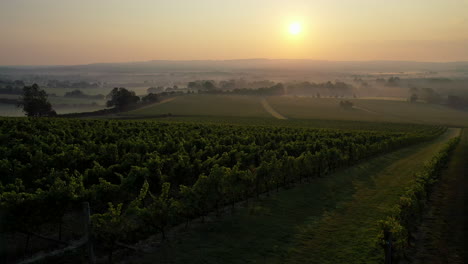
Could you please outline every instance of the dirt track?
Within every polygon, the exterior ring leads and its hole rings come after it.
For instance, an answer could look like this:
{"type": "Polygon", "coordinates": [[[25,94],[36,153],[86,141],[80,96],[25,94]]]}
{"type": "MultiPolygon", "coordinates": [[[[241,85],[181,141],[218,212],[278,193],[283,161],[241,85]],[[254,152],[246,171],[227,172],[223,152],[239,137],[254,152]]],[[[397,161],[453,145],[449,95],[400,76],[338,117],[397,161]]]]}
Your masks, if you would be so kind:
{"type": "Polygon", "coordinates": [[[265,98],[262,98],[261,101],[261,103],[264,109],[274,117],[278,119],[284,119],[282,120],[288,119],[282,115],[272,108],[271,106],[265,98]]]}

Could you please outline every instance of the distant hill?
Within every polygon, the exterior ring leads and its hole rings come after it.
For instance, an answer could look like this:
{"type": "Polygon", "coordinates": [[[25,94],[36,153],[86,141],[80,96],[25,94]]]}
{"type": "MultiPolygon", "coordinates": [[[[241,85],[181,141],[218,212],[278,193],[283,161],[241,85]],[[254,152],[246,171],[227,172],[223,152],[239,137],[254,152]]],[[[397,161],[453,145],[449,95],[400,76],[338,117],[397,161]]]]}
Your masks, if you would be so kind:
{"type": "Polygon", "coordinates": [[[167,72],[191,72],[248,71],[276,71],[325,72],[408,72],[416,71],[419,72],[451,72],[468,73],[468,62],[424,62],[402,61],[329,61],[307,60],[281,59],[246,59],[242,60],[203,60],[181,61],[159,60],[140,62],[112,63],[100,63],[84,65],[64,66],[0,66],[0,73],[47,73],[85,73],[89,72],[100,73],[144,73],[167,72]]]}

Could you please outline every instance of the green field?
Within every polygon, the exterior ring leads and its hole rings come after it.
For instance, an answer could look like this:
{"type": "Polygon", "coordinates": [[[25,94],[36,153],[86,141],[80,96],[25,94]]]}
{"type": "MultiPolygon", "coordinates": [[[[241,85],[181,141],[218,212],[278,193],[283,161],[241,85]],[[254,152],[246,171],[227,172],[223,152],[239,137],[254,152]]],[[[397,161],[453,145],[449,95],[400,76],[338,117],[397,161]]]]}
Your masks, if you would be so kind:
{"type": "Polygon", "coordinates": [[[326,177],[273,194],[245,207],[240,208],[232,215],[226,215],[221,218],[212,217],[209,223],[202,224],[196,223],[186,231],[180,230],[170,242],[161,245],[157,242],[153,253],[130,258],[132,263],[310,263],[383,263],[383,250],[377,246],[376,239],[379,233],[378,220],[384,218],[413,179],[414,173],[422,168],[425,162],[441,149],[447,140],[460,134],[458,129],[450,129],[444,135],[433,141],[380,156],[350,168],[338,172],[326,177]]]}
{"type": "Polygon", "coordinates": [[[269,113],[265,111],[260,103],[259,97],[239,96],[206,95],[205,95],[191,95],[185,96],[176,97],[175,100],[165,103],[155,105],[151,107],[147,107],[129,112],[123,115],[133,117],[139,116],[148,117],[152,117],[160,115],[170,114],[180,116],[218,116],[253,117],[264,117],[273,118],[269,113]]]}
{"type": "Polygon", "coordinates": [[[453,126],[468,126],[468,112],[458,111],[444,106],[424,103],[411,103],[403,101],[391,100],[361,99],[346,99],[354,103],[355,109],[348,110],[337,107],[341,99],[329,98],[285,97],[268,97],[270,105],[283,115],[290,118],[303,119],[329,119],[350,120],[398,122],[411,123],[420,123],[435,124],[453,126]]]}
{"type": "MultiPolygon", "coordinates": [[[[364,99],[348,99],[354,103],[355,108],[347,110],[339,107],[339,103],[341,99],[329,98],[291,97],[280,96],[282,97],[268,97],[267,101],[271,108],[289,120],[304,120],[308,119],[323,120],[338,120],[380,122],[409,123],[431,124],[451,126],[468,126],[468,112],[459,111],[439,105],[420,103],[409,103],[404,101],[392,100],[364,99]]],[[[212,120],[217,118],[222,119],[226,117],[275,118],[261,103],[262,97],[215,95],[192,95],[178,97],[172,101],[121,114],[120,117],[131,118],[157,118],[162,115],[172,114],[174,119],[188,121],[192,118],[212,120]]]]}

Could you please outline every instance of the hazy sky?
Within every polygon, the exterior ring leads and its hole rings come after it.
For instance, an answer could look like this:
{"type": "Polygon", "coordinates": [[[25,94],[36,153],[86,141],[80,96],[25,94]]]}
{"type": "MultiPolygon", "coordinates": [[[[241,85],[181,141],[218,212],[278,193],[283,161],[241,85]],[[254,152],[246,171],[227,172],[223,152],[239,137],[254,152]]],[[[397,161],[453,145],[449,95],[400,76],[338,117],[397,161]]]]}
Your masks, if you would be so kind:
{"type": "Polygon", "coordinates": [[[0,65],[53,64],[79,64],[99,62],[141,61],[159,59],[183,60],[202,59],[284,58],[332,60],[392,60],[455,61],[468,60],[468,0],[275,0],[49,0],[0,0],[0,65]],[[302,33],[292,36],[287,27],[294,22],[302,23],[302,33]]]}

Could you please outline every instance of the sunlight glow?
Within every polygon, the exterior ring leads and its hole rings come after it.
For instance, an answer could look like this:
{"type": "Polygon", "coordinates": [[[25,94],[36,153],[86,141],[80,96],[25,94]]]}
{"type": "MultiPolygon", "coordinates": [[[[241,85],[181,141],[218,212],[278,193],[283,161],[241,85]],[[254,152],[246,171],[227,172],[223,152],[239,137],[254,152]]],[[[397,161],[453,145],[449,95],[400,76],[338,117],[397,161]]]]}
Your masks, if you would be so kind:
{"type": "Polygon", "coordinates": [[[301,33],[302,29],[301,24],[297,22],[295,22],[290,24],[289,29],[290,34],[295,35],[299,35],[297,34],[301,33]]]}

